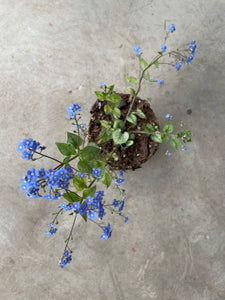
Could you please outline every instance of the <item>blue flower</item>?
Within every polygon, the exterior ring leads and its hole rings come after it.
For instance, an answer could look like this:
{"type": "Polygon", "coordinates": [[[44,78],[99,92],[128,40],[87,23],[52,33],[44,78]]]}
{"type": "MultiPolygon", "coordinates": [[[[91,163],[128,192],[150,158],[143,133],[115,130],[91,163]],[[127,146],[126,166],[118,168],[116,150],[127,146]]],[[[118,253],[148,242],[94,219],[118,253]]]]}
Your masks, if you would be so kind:
{"type": "Polygon", "coordinates": [[[95,178],[99,178],[101,175],[101,170],[98,168],[93,168],[92,171],[92,173],[95,178]]]}
{"type": "Polygon", "coordinates": [[[166,152],[166,155],[170,157],[171,155],[172,157],[172,153],[168,152],[166,152]]]}
{"type": "Polygon", "coordinates": [[[172,115],[168,113],[168,114],[165,115],[165,118],[168,119],[172,119],[174,117],[172,115]]]}
{"type": "Polygon", "coordinates": [[[114,184],[117,185],[124,184],[122,183],[126,180],[123,178],[119,178],[116,180],[115,178],[113,181],[114,184]]]}
{"type": "Polygon", "coordinates": [[[83,202],[79,208],[79,212],[82,217],[87,211],[88,209],[88,204],[85,202],[83,202]]]}
{"type": "Polygon", "coordinates": [[[62,269],[63,268],[67,266],[67,264],[69,264],[72,259],[71,251],[70,253],[67,249],[66,251],[64,251],[62,259],[59,261],[59,265],[62,269]]]}
{"type": "Polygon", "coordinates": [[[172,31],[173,33],[176,29],[174,24],[170,24],[172,25],[168,27],[168,31],[172,33],[172,31]]]}
{"type": "Polygon", "coordinates": [[[92,220],[95,220],[96,216],[97,218],[97,213],[96,215],[95,211],[91,210],[90,212],[89,210],[87,217],[92,220]]]}
{"type": "Polygon", "coordinates": [[[130,219],[131,218],[127,217],[124,219],[124,223],[128,222],[130,219]]]}
{"type": "Polygon", "coordinates": [[[178,72],[179,71],[182,65],[180,62],[175,62],[175,68],[178,72]]]}
{"type": "Polygon", "coordinates": [[[118,209],[118,212],[121,212],[122,211],[124,207],[124,203],[125,203],[123,199],[118,209]]]}
{"type": "Polygon", "coordinates": [[[162,44],[161,47],[162,50],[160,51],[163,53],[166,51],[167,47],[165,44],[162,44]]]}
{"type": "Polygon", "coordinates": [[[48,237],[52,235],[50,231],[45,231],[46,236],[48,237]]]}
{"type": "Polygon", "coordinates": [[[65,257],[69,255],[69,251],[67,250],[63,253],[63,257],[64,255],[65,257]]]}
{"type": "Polygon", "coordinates": [[[100,88],[104,88],[106,86],[105,82],[100,82],[100,88]]]}
{"type": "Polygon", "coordinates": [[[186,148],[182,148],[183,151],[187,151],[191,148],[188,146],[184,147],[186,148]]]}
{"type": "Polygon", "coordinates": [[[79,177],[82,179],[84,179],[84,178],[88,176],[81,172],[78,172],[79,177]]]}
{"type": "Polygon", "coordinates": [[[65,210],[63,211],[70,211],[72,209],[71,206],[66,204],[66,202],[62,202],[62,204],[61,202],[59,206],[65,210]]]}
{"type": "Polygon", "coordinates": [[[165,84],[164,83],[164,81],[160,79],[157,79],[157,82],[161,85],[165,84]]]}
{"type": "Polygon", "coordinates": [[[191,54],[190,52],[191,56],[193,56],[195,55],[196,46],[197,48],[195,40],[192,40],[189,45],[189,49],[191,50],[191,54]]]}
{"type": "Polygon", "coordinates": [[[113,201],[113,205],[114,207],[118,207],[119,205],[119,201],[115,199],[113,201]]]}
{"type": "Polygon", "coordinates": [[[193,61],[194,57],[195,56],[189,56],[191,57],[187,57],[186,65],[187,64],[189,64],[193,61]]]}
{"type": "Polygon", "coordinates": [[[123,177],[124,173],[122,170],[119,170],[119,176],[122,177],[123,177]]]}
{"type": "Polygon", "coordinates": [[[98,107],[101,108],[101,104],[102,106],[101,102],[98,102],[98,107]]]}
{"type": "Polygon", "coordinates": [[[75,117],[76,116],[76,112],[81,110],[80,106],[77,104],[72,104],[68,106],[67,109],[68,117],[71,119],[75,117]]]}
{"type": "Polygon", "coordinates": [[[108,223],[108,225],[104,227],[103,228],[103,232],[100,237],[100,238],[104,240],[105,239],[107,239],[111,237],[112,230],[110,226],[110,223],[108,223]]]}
{"type": "Polygon", "coordinates": [[[99,219],[102,219],[105,214],[106,214],[104,210],[104,207],[102,203],[103,202],[99,202],[99,206],[98,215],[99,219]]]}
{"type": "Polygon", "coordinates": [[[95,197],[92,203],[91,207],[94,209],[98,209],[100,206],[101,201],[103,200],[104,192],[105,191],[97,191],[95,195],[95,197]]]}
{"type": "Polygon", "coordinates": [[[142,53],[140,51],[141,47],[139,46],[134,46],[133,49],[136,56],[138,56],[142,53]]]}
{"type": "Polygon", "coordinates": [[[47,174],[48,175],[46,171],[45,172],[44,168],[43,168],[39,170],[38,173],[38,178],[44,179],[47,178],[47,174]]]}
{"type": "Polygon", "coordinates": [[[28,160],[32,158],[34,153],[37,149],[41,148],[40,144],[41,143],[37,142],[31,138],[27,139],[25,139],[21,142],[18,144],[17,149],[18,152],[21,152],[22,156],[22,158],[28,160]]]}
{"type": "Polygon", "coordinates": [[[80,206],[80,203],[79,202],[75,202],[71,204],[71,209],[78,210],[79,210],[80,206]]]}
{"type": "Polygon", "coordinates": [[[85,200],[88,205],[92,204],[93,202],[93,200],[94,198],[90,196],[88,196],[85,200]]]}
{"type": "Polygon", "coordinates": [[[46,231],[45,232],[46,236],[48,236],[48,237],[56,233],[57,232],[57,228],[53,228],[53,226],[50,230],[46,231]]]}

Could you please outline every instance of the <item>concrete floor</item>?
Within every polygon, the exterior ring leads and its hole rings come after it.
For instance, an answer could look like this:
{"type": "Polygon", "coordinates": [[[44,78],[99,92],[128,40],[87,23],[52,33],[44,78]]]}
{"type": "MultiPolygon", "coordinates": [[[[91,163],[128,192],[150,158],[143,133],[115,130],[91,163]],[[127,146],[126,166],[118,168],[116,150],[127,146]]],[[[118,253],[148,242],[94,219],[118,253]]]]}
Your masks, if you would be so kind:
{"type": "MultiPolygon", "coordinates": [[[[225,35],[224,18],[225,0],[188,0],[129,0],[53,0],[0,0],[0,28],[1,62],[0,83],[1,126],[0,135],[1,168],[0,267],[0,299],[9,300],[63,299],[106,300],[138,299],[173,300],[225,300],[225,235],[224,168],[222,155],[224,151],[225,35]],[[189,151],[176,153],[171,157],[164,156],[167,146],[163,144],[154,157],[135,172],[127,172],[125,176],[128,193],[126,208],[131,221],[126,224],[115,216],[112,221],[113,231],[111,239],[107,241],[99,240],[99,230],[91,224],[85,227],[82,221],[78,222],[72,246],[74,250],[72,263],[66,269],[60,269],[57,265],[71,221],[64,218],[55,237],[48,239],[44,233],[58,202],[47,202],[43,200],[25,198],[19,187],[19,180],[30,166],[39,167],[44,164],[23,161],[16,151],[17,143],[24,138],[32,137],[48,147],[47,152],[58,156],[54,141],[64,141],[66,131],[71,128],[66,116],[66,106],[72,103],[78,103],[82,106],[84,122],[88,122],[90,108],[95,100],[93,91],[97,89],[100,81],[115,83],[117,91],[125,92],[127,85],[124,76],[137,74],[137,61],[131,48],[135,45],[141,45],[146,59],[158,51],[164,37],[163,28],[164,20],[175,24],[177,29],[166,45],[172,49],[183,46],[192,39],[196,40],[198,46],[195,61],[178,72],[163,66],[154,74],[165,81],[163,88],[157,85],[144,85],[141,95],[146,98],[152,96],[152,106],[162,125],[166,113],[172,113],[178,125],[181,119],[193,132],[194,141],[189,151]],[[189,116],[186,109],[192,109],[193,113],[189,116]]],[[[52,163],[46,161],[45,167],[52,167],[52,163]]]]}

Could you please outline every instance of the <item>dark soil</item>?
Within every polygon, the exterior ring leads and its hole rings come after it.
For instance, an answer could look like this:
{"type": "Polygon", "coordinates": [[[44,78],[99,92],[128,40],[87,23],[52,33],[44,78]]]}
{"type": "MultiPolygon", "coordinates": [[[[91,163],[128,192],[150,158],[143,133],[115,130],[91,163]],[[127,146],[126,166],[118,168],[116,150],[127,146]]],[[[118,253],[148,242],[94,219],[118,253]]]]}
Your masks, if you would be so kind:
{"type": "MultiPolygon", "coordinates": [[[[134,169],[140,168],[141,164],[145,162],[150,157],[154,154],[157,149],[159,144],[151,140],[150,137],[145,134],[139,134],[135,133],[134,144],[128,148],[124,150],[121,149],[121,147],[117,147],[116,154],[120,158],[116,161],[112,159],[109,163],[113,168],[122,170],[131,169],[136,170],[134,169]]],[[[97,100],[92,107],[91,112],[91,118],[88,129],[89,141],[97,143],[99,135],[102,129],[101,125],[99,120],[103,120],[112,121],[111,116],[104,113],[104,106],[107,102],[101,102],[101,106],[99,109],[98,103],[99,101],[97,100]]],[[[133,106],[132,111],[134,111],[138,108],[142,110],[146,116],[146,119],[142,119],[137,116],[137,125],[131,129],[137,131],[144,130],[145,123],[158,124],[157,119],[148,102],[137,97],[133,106]]],[[[122,98],[120,105],[121,115],[120,119],[124,120],[128,111],[130,104],[129,97],[131,96],[128,94],[119,94],[122,98]]],[[[105,156],[112,151],[113,147],[113,142],[109,141],[101,145],[101,155],[105,156]]],[[[129,121],[125,125],[130,126],[129,121]]]]}

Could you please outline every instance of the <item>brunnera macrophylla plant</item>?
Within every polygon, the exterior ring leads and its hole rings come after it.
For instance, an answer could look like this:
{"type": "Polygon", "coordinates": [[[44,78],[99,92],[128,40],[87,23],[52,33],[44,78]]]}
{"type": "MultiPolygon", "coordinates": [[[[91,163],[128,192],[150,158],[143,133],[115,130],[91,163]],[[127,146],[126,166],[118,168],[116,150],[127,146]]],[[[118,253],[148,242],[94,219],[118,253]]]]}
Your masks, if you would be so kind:
{"type": "MultiPolygon", "coordinates": [[[[164,42],[161,46],[161,51],[148,63],[142,56],[139,45],[134,47],[134,51],[139,60],[142,70],[140,78],[127,75],[126,80],[137,88],[129,87],[130,97],[130,106],[125,119],[121,121],[119,105],[122,98],[114,90],[114,85],[107,87],[105,83],[100,83],[101,91],[94,92],[99,100],[99,107],[104,101],[104,112],[111,115],[113,121],[100,120],[102,128],[97,144],[89,141],[87,128],[86,124],[80,122],[81,118],[80,112],[82,108],[77,104],[72,104],[67,107],[68,118],[73,120],[73,132],[67,132],[67,142],[57,142],[56,145],[62,156],[61,161],[45,153],[46,147],[31,138],[25,139],[18,144],[17,151],[21,152],[23,159],[34,161],[45,158],[52,160],[55,164],[51,169],[39,168],[41,169],[30,168],[21,180],[21,189],[28,198],[42,198],[49,201],[56,201],[63,198],[52,218],[45,233],[47,237],[55,235],[57,231],[60,215],[66,214],[72,219],[71,227],[58,265],[62,268],[69,264],[72,259],[72,251],[69,244],[72,239],[74,229],[77,218],[82,218],[86,223],[93,222],[100,228],[100,239],[104,240],[110,238],[112,233],[111,225],[106,220],[107,213],[120,215],[125,223],[130,219],[123,211],[126,197],[126,190],[120,186],[124,183],[124,172],[120,170],[114,170],[108,163],[109,159],[118,160],[113,150],[108,156],[104,157],[100,154],[101,147],[106,141],[113,140],[114,147],[129,148],[133,143],[134,134],[149,135],[151,139],[159,143],[169,141],[171,146],[177,150],[181,144],[181,149],[185,151],[190,148],[185,144],[191,141],[191,131],[183,130],[175,134],[172,122],[173,116],[169,113],[164,117],[169,120],[160,132],[158,125],[146,124],[143,131],[133,131],[133,126],[137,124],[138,118],[145,119],[145,115],[141,109],[132,110],[133,104],[140,91],[143,79],[163,85],[164,81],[160,79],[153,79],[150,75],[149,68],[154,67],[158,68],[165,57],[172,59],[168,64],[173,66],[178,72],[184,64],[189,64],[194,58],[196,46],[195,41],[191,41],[187,49],[166,52],[167,48],[165,43],[170,34],[176,30],[173,23],[168,29],[164,42]],[[105,198],[105,188],[113,187],[115,194],[108,202],[105,198]]],[[[171,157],[172,153],[167,150],[165,154],[171,157]]]]}

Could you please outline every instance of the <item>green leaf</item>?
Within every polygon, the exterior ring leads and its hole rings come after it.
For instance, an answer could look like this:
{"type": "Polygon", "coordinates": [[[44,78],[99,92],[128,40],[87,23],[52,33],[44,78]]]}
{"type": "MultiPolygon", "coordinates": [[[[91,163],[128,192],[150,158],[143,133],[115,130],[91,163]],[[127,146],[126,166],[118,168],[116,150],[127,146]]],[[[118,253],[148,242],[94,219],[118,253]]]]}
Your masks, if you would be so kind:
{"type": "Polygon", "coordinates": [[[111,128],[112,123],[109,121],[104,120],[100,120],[100,122],[102,126],[103,127],[109,129],[107,128],[111,128]]]}
{"type": "Polygon", "coordinates": [[[128,147],[132,146],[134,142],[132,141],[134,140],[128,140],[126,143],[126,147],[128,147]]]}
{"type": "Polygon", "coordinates": [[[147,134],[151,134],[154,130],[153,126],[149,123],[147,124],[145,124],[144,130],[147,134]]]}
{"type": "Polygon", "coordinates": [[[115,119],[116,117],[116,119],[120,117],[120,113],[121,113],[119,108],[115,107],[112,112],[112,113],[114,117],[115,119]]]}
{"type": "Polygon", "coordinates": [[[136,125],[137,121],[137,120],[136,116],[132,113],[128,116],[127,116],[126,120],[132,124],[136,125]]]}
{"type": "Polygon", "coordinates": [[[85,199],[89,196],[94,197],[95,195],[96,189],[96,185],[94,186],[89,188],[83,191],[83,199],[85,199]]]}
{"type": "Polygon", "coordinates": [[[111,128],[106,128],[102,129],[99,135],[98,139],[98,143],[99,145],[102,141],[106,142],[112,139],[112,135],[113,129],[111,128]]]}
{"type": "Polygon", "coordinates": [[[108,89],[107,87],[107,91],[110,95],[112,93],[114,89],[114,85],[111,85],[108,89]]]}
{"type": "Polygon", "coordinates": [[[158,60],[153,63],[153,64],[157,69],[159,67],[159,63],[158,60]]]}
{"type": "Polygon", "coordinates": [[[81,172],[90,174],[91,172],[92,174],[92,168],[93,168],[87,161],[79,160],[79,161],[77,165],[78,168],[81,172]]]}
{"type": "Polygon", "coordinates": [[[124,129],[125,124],[124,123],[122,120],[117,119],[114,121],[113,127],[114,129],[121,128],[119,129],[124,129]]]}
{"type": "Polygon", "coordinates": [[[163,129],[163,132],[168,133],[172,133],[173,131],[173,124],[169,122],[170,123],[166,123],[163,129]]]}
{"type": "Polygon", "coordinates": [[[85,215],[81,215],[85,222],[87,222],[87,213],[83,214],[85,215]]]}
{"type": "Polygon", "coordinates": [[[157,132],[155,132],[155,133],[151,135],[151,139],[156,142],[161,143],[162,143],[161,133],[157,132]]]}
{"type": "Polygon", "coordinates": [[[191,131],[189,130],[185,130],[179,133],[177,133],[177,137],[182,138],[182,139],[184,143],[188,142],[192,142],[191,135],[191,131]]]}
{"type": "Polygon", "coordinates": [[[108,105],[105,105],[104,107],[104,111],[107,115],[108,114],[112,112],[112,108],[108,105]]]}
{"type": "Polygon", "coordinates": [[[71,203],[76,202],[80,202],[81,198],[79,195],[74,192],[66,192],[68,193],[64,193],[63,196],[65,199],[71,203]]]}
{"type": "Polygon", "coordinates": [[[148,63],[141,57],[139,57],[139,61],[142,68],[145,69],[148,65],[148,63]]]}
{"type": "Polygon", "coordinates": [[[68,156],[64,158],[63,161],[63,162],[66,166],[70,160],[70,158],[72,157],[68,156]]]}
{"type": "Polygon", "coordinates": [[[107,186],[107,189],[111,184],[112,180],[112,176],[111,173],[108,172],[104,174],[104,177],[99,181],[101,182],[107,186]]]}
{"type": "Polygon", "coordinates": [[[112,134],[113,140],[115,145],[120,145],[126,143],[129,138],[129,133],[127,132],[122,133],[121,129],[116,129],[112,134]]]}
{"type": "Polygon", "coordinates": [[[146,117],[142,110],[141,109],[137,109],[135,113],[139,116],[138,117],[142,118],[143,119],[147,118],[146,117]]]}
{"type": "Polygon", "coordinates": [[[118,104],[121,100],[121,99],[120,95],[113,93],[109,98],[108,96],[107,100],[115,104],[118,104]]]}
{"type": "Polygon", "coordinates": [[[56,143],[56,145],[58,148],[58,149],[61,153],[62,154],[65,156],[70,156],[68,155],[76,154],[76,152],[74,148],[71,144],[63,143],[56,143]]]}
{"type": "Polygon", "coordinates": [[[180,142],[179,138],[177,137],[172,137],[170,141],[171,146],[177,149],[178,149],[180,142]]]}
{"type": "Polygon", "coordinates": [[[130,83],[134,85],[137,85],[138,83],[137,79],[135,77],[131,76],[126,76],[126,80],[130,83]]]}
{"type": "Polygon", "coordinates": [[[166,142],[170,139],[169,138],[165,133],[161,133],[161,135],[162,141],[166,142]]]}
{"type": "Polygon", "coordinates": [[[79,155],[80,159],[86,161],[86,160],[90,161],[88,160],[93,160],[98,154],[100,150],[100,149],[95,143],[95,146],[88,144],[87,146],[82,149],[79,155]]]}
{"type": "Polygon", "coordinates": [[[162,56],[163,54],[163,53],[159,51],[158,54],[162,56]]]}
{"type": "Polygon", "coordinates": [[[144,74],[144,76],[143,76],[145,80],[150,81],[150,77],[149,72],[146,71],[144,74]]]}
{"type": "Polygon", "coordinates": [[[133,88],[129,87],[127,88],[131,95],[134,96],[135,96],[135,90],[133,88]]]}
{"type": "Polygon", "coordinates": [[[81,177],[79,175],[75,175],[73,179],[73,184],[76,189],[76,190],[81,191],[86,188],[87,188],[87,184],[88,180],[87,177],[83,178],[79,178],[81,177]]]}
{"type": "Polygon", "coordinates": [[[100,101],[104,101],[106,98],[106,93],[105,92],[95,91],[96,96],[97,96],[100,101]]]}
{"type": "Polygon", "coordinates": [[[77,149],[82,145],[83,141],[81,137],[73,133],[69,132],[67,132],[67,143],[73,145],[75,149],[77,149]]]}
{"type": "Polygon", "coordinates": [[[119,159],[116,153],[114,153],[113,152],[112,157],[115,161],[119,161],[117,160],[119,159]]]}

